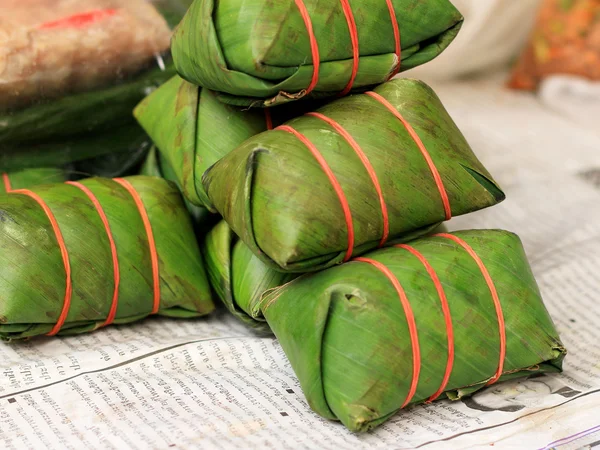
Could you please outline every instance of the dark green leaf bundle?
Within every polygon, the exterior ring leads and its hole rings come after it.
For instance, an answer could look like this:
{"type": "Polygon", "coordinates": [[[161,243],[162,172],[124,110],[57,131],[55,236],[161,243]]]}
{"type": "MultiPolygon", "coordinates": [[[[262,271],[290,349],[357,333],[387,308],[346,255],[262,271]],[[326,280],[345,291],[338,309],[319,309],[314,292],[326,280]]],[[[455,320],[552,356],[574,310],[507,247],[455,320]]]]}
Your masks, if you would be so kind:
{"type": "Polygon", "coordinates": [[[519,238],[507,231],[480,230],[443,234],[417,240],[405,245],[379,250],[340,266],[317,273],[303,276],[267,294],[254,309],[260,311],[279,340],[294,369],[311,407],[323,417],[339,420],[352,431],[366,431],[380,424],[407,405],[447,397],[456,399],[499,381],[540,372],[559,372],[566,352],[542,300],[519,238]]]}
{"type": "Polygon", "coordinates": [[[214,308],[200,253],[186,209],[175,185],[159,178],[140,176],[114,180],[99,178],[88,179],[78,183],[41,185],[31,189],[14,189],[0,198],[0,338],[10,340],[45,334],[75,334],[90,331],[111,323],[127,323],[155,314],[183,318],[200,316],[211,312],[214,308]]]}
{"type": "Polygon", "coordinates": [[[0,186],[0,193],[7,193],[14,189],[20,189],[29,188],[38,185],[43,184],[60,183],[65,181],[67,177],[64,171],[59,168],[33,168],[9,172],[1,173],[2,180],[0,186]]]}
{"type": "Polygon", "coordinates": [[[275,2],[268,0],[195,0],[174,33],[171,49],[177,71],[185,80],[221,93],[220,99],[231,104],[269,106],[305,97],[310,94],[316,96],[344,94],[352,89],[382,83],[400,71],[409,69],[427,62],[439,55],[455,38],[464,19],[449,0],[326,0],[284,0],[275,2]]]}
{"type": "Polygon", "coordinates": [[[203,185],[213,206],[254,253],[274,268],[285,271],[304,272],[326,268],[410,233],[425,232],[444,220],[496,204],[504,199],[504,194],[477,158],[433,91],[422,82],[411,80],[394,80],[380,86],[370,93],[352,96],[335,101],[313,113],[288,121],[285,125],[250,138],[211,167],[203,176],[203,185]]]}

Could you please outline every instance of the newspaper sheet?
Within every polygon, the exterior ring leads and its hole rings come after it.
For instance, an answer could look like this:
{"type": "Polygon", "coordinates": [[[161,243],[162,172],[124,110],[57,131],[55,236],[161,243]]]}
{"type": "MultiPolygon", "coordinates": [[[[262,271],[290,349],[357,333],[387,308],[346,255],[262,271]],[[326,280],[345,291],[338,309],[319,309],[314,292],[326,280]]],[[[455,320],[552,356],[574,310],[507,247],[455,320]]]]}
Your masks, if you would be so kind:
{"type": "Polygon", "coordinates": [[[322,419],[310,411],[297,380],[276,339],[256,336],[223,312],[204,320],[184,321],[154,318],[129,326],[113,326],[88,335],[0,344],[0,447],[4,449],[38,448],[59,449],[275,448],[280,449],[322,448],[327,449],[385,448],[403,449],[514,448],[550,448],[573,449],[600,444],[600,327],[600,136],[596,130],[583,128],[544,108],[534,96],[504,92],[499,79],[436,85],[439,94],[478,154],[507,192],[508,199],[498,207],[453,220],[449,228],[505,228],[516,232],[522,237],[549,310],[569,351],[563,373],[501,383],[459,402],[444,401],[406,409],[372,432],[360,435],[351,433],[338,423],[322,419]]]}

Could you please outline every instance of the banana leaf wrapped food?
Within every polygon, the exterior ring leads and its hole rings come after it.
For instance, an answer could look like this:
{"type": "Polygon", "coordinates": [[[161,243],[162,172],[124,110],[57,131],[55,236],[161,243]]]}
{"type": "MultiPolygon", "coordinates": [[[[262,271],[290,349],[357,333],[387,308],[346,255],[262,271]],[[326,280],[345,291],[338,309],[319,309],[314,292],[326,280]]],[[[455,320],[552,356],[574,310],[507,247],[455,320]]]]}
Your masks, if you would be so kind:
{"type": "Polygon", "coordinates": [[[0,185],[0,194],[8,193],[14,189],[20,189],[29,188],[41,184],[59,183],[66,181],[67,177],[65,171],[59,168],[32,168],[10,172],[6,172],[1,174],[2,181],[0,185]]]}
{"type": "Polygon", "coordinates": [[[209,281],[214,291],[226,307],[234,316],[260,333],[270,333],[270,329],[262,317],[252,315],[251,308],[258,303],[261,297],[266,291],[280,286],[296,278],[299,275],[277,271],[268,266],[262,261],[234,234],[225,221],[221,221],[210,230],[205,238],[202,250],[209,281]]]}
{"type": "MultiPolygon", "coordinates": [[[[297,278],[301,274],[281,272],[270,267],[259,258],[234,234],[225,221],[221,221],[210,230],[204,239],[204,245],[201,247],[209,280],[214,291],[230,312],[241,321],[260,332],[269,333],[270,329],[257,309],[262,296],[267,292],[297,278]]],[[[446,232],[446,228],[443,224],[432,230],[432,233],[446,232]]],[[[406,241],[411,240],[412,236],[408,235],[404,237],[406,241]]]]}
{"type": "Polygon", "coordinates": [[[185,79],[195,84],[222,93],[219,97],[222,101],[238,105],[269,106],[311,96],[347,94],[351,89],[380,84],[400,72],[427,62],[439,55],[452,41],[460,30],[463,18],[449,0],[341,0],[284,0],[276,2],[268,0],[195,0],[174,32],[171,49],[177,71],[185,79]]]}
{"type": "Polygon", "coordinates": [[[0,339],[11,340],[41,335],[72,334],[87,332],[112,323],[121,324],[141,319],[152,314],[184,318],[202,316],[214,310],[211,294],[195,236],[180,194],[175,185],[159,178],[138,176],[120,179],[91,178],[78,182],[43,185],[30,189],[14,189],[0,197],[0,282],[0,339]]]}
{"type": "Polygon", "coordinates": [[[364,431],[374,428],[408,405],[443,398],[457,399],[500,381],[541,372],[559,372],[566,352],[542,300],[519,238],[512,233],[496,230],[479,230],[443,234],[417,240],[405,245],[378,250],[346,264],[314,274],[305,275],[278,289],[270,291],[254,309],[265,317],[289,359],[312,409],[325,418],[339,420],[352,431],[364,431]]]}
{"type": "Polygon", "coordinates": [[[216,93],[191,84],[176,75],[143,100],[134,110],[135,117],[148,134],[161,153],[161,160],[172,168],[174,177],[177,181],[185,197],[195,205],[202,206],[210,203],[202,185],[201,175],[211,166],[250,137],[277,126],[298,115],[311,110],[315,103],[301,102],[293,107],[280,107],[261,110],[255,109],[245,110],[218,102],[216,93]]]}
{"type": "MultiPolygon", "coordinates": [[[[156,147],[152,147],[149,152],[140,170],[141,175],[163,178],[176,184],[180,191],[182,188],[176,175],[169,163],[162,154],[158,151],[156,147]]],[[[198,237],[203,237],[220,218],[217,214],[213,214],[205,208],[201,206],[196,206],[184,197],[183,199],[186,207],[192,219],[195,231],[198,237]]]]}
{"type": "Polygon", "coordinates": [[[328,267],[419,230],[424,234],[437,224],[456,216],[494,205],[504,199],[504,194],[477,158],[433,91],[422,82],[402,79],[388,82],[368,93],[339,99],[318,110],[249,139],[225,156],[204,173],[202,181],[212,205],[253,252],[272,267],[282,271],[305,272],[328,267]]]}

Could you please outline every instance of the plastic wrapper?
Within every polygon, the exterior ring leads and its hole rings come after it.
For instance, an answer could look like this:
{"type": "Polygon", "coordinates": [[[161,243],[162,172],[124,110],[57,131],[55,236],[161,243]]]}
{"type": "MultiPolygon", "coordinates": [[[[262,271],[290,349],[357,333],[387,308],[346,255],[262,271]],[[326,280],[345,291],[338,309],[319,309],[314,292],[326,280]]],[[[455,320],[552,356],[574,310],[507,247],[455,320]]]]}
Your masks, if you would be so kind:
{"type": "Polygon", "coordinates": [[[149,148],[149,141],[132,116],[132,110],[142,98],[174,74],[169,51],[170,25],[175,25],[190,2],[176,0],[154,3],[144,0],[7,0],[2,3],[0,23],[0,166],[7,170],[21,167],[32,159],[27,154],[33,151],[45,152],[44,165],[56,165],[114,152],[133,152],[142,146],[149,148]]]}
{"type": "Polygon", "coordinates": [[[529,42],[526,47],[513,72],[509,84],[511,88],[526,90],[535,90],[541,81],[552,75],[573,75],[592,80],[600,81],[600,0],[544,0],[541,6],[537,22],[529,42]]]}

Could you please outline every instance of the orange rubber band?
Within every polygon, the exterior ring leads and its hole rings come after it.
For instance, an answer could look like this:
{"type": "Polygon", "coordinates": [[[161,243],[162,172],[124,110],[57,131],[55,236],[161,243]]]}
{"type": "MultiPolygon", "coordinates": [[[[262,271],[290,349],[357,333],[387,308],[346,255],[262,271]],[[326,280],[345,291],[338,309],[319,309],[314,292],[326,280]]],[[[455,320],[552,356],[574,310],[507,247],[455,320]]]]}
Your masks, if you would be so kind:
{"type": "Polygon", "coordinates": [[[348,83],[344,89],[340,94],[341,97],[348,94],[352,88],[358,71],[360,54],[359,53],[359,44],[357,27],[351,7],[348,0],[340,0],[346,20],[347,22],[351,40],[353,53],[353,63],[352,72],[348,83]]]}
{"type": "Polygon", "coordinates": [[[135,189],[127,180],[120,178],[116,178],[112,180],[123,186],[130,194],[135,202],[144,225],[148,239],[151,259],[153,279],[153,308],[150,314],[155,314],[159,311],[160,301],[160,287],[159,268],[157,250],[150,221],[147,212],[139,195],[135,189]]]}
{"type": "Polygon", "coordinates": [[[267,130],[273,130],[273,126],[272,117],[270,111],[270,110],[265,108],[264,111],[265,115],[266,127],[267,125],[267,130]]]}
{"type": "Polygon", "coordinates": [[[3,182],[6,193],[10,193],[12,190],[12,189],[9,177],[7,173],[4,173],[2,174],[3,182]]]}
{"type": "Polygon", "coordinates": [[[72,289],[71,270],[68,252],[66,246],[62,233],[54,215],[44,200],[35,193],[26,189],[12,190],[10,194],[19,194],[28,196],[37,202],[42,208],[50,222],[57,240],[60,250],[65,270],[66,278],[66,284],[65,293],[62,310],[56,323],[49,333],[46,334],[49,336],[54,336],[60,331],[66,320],[70,309],[72,294],[72,289]]]}
{"type": "Polygon", "coordinates": [[[343,261],[346,262],[351,258],[354,246],[354,233],[353,222],[350,207],[346,197],[340,184],[335,175],[322,155],[312,142],[308,138],[291,127],[287,125],[283,125],[276,128],[276,129],[290,133],[300,140],[309,150],[318,162],[322,168],[332,185],[338,197],[345,217],[348,235],[348,246],[346,254],[343,261]]]}
{"type": "Polygon", "coordinates": [[[389,11],[392,24],[394,37],[395,41],[395,53],[397,57],[398,61],[397,65],[391,74],[388,80],[394,77],[400,72],[401,68],[401,59],[402,55],[401,42],[401,36],[399,26],[393,4],[391,0],[386,0],[389,11]]]}
{"type": "Polygon", "coordinates": [[[120,277],[119,265],[116,247],[108,220],[104,211],[96,196],[91,191],[91,190],[79,182],[68,181],[65,183],[75,187],[83,191],[93,204],[100,217],[105,229],[110,245],[112,259],[113,263],[114,285],[114,291],[110,310],[105,322],[103,323],[103,327],[111,324],[115,320],[118,305],[118,301],[120,277]]]}
{"type": "Polygon", "coordinates": [[[408,251],[413,255],[418,258],[425,268],[434,284],[440,300],[444,316],[446,328],[448,352],[446,367],[442,382],[439,388],[426,402],[430,403],[437,399],[445,390],[449,381],[452,372],[455,354],[454,340],[454,336],[451,313],[445,292],[442,284],[434,269],[424,256],[414,248],[408,245],[403,244],[395,246],[408,251]]]}
{"type": "Polygon", "coordinates": [[[420,349],[417,328],[415,318],[409,301],[397,277],[383,264],[377,261],[368,258],[360,257],[353,260],[354,261],[367,263],[374,266],[386,276],[390,280],[399,296],[406,318],[409,330],[412,348],[413,364],[413,373],[409,391],[405,400],[401,407],[402,409],[409,404],[416,392],[420,374],[421,362],[420,349]]]}
{"type": "Polygon", "coordinates": [[[312,56],[313,72],[311,83],[305,90],[304,95],[307,95],[312,92],[318,83],[319,77],[320,58],[317,40],[313,30],[312,23],[310,16],[303,1],[304,0],[294,0],[300,12],[306,27],[309,38],[312,56]]]}
{"type": "Polygon", "coordinates": [[[442,179],[428,151],[420,138],[414,129],[405,119],[387,100],[377,93],[371,91],[366,93],[366,94],[382,104],[397,118],[399,119],[418,147],[426,161],[433,176],[442,200],[445,216],[445,220],[450,220],[452,217],[452,212],[448,196],[442,179]]]}
{"type": "Polygon", "coordinates": [[[117,13],[117,9],[108,9],[100,10],[101,9],[77,14],[64,18],[39,25],[37,29],[71,28],[83,28],[105,18],[113,16],[117,13]]]}
{"type": "Polygon", "coordinates": [[[506,336],[505,323],[501,303],[494,283],[486,267],[481,259],[472,248],[464,241],[456,236],[445,233],[435,235],[432,237],[440,237],[452,240],[466,250],[469,255],[475,260],[487,284],[493,299],[498,321],[500,340],[500,351],[498,368],[494,376],[486,385],[491,385],[498,381],[502,374],[506,352],[506,336]]]}
{"type": "Polygon", "coordinates": [[[335,129],[348,143],[353,149],[358,156],[365,167],[371,179],[379,198],[379,202],[381,207],[383,222],[383,231],[380,243],[380,247],[385,244],[389,236],[389,219],[387,207],[384,199],[382,190],[376,173],[367,156],[356,141],[339,123],[328,117],[316,112],[312,112],[307,114],[309,116],[315,117],[325,122],[335,129]]]}

